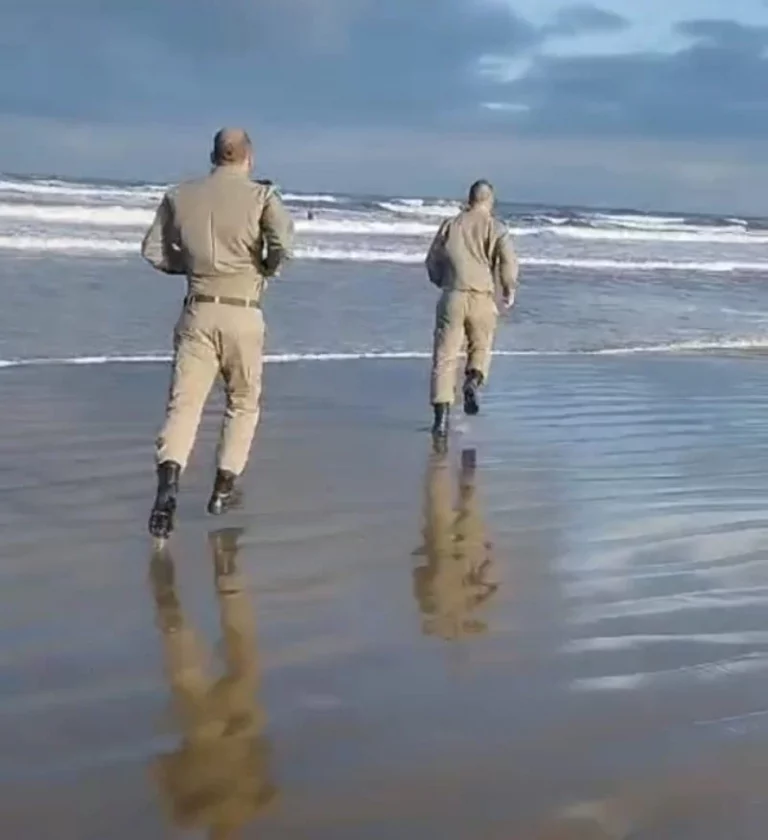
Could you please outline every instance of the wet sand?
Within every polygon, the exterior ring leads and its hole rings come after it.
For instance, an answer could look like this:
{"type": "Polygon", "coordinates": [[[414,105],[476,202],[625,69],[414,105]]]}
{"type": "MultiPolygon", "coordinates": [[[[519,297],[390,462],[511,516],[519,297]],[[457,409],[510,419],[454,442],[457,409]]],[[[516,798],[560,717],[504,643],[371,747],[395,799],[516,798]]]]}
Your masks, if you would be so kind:
{"type": "Polygon", "coordinates": [[[762,838],[768,809],[768,366],[760,358],[631,356],[611,358],[498,358],[484,416],[456,428],[447,460],[431,455],[424,409],[425,363],[376,361],[269,365],[265,411],[247,480],[243,509],[217,521],[204,516],[216,431],[213,405],[184,485],[179,527],[167,555],[151,558],[145,524],[153,489],[152,446],[166,386],[166,366],[43,367],[0,371],[0,539],[3,606],[0,617],[0,822],[4,836],[33,840],[148,840],[175,836],[289,838],[512,838],[516,840],[762,838]]]}

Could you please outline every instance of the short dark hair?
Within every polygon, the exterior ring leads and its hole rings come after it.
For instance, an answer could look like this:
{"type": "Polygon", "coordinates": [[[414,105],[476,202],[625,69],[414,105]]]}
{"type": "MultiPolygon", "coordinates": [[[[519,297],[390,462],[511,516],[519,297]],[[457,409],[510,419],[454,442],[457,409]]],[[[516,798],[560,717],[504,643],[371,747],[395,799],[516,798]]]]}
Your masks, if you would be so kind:
{"type": "Polygon", "coordinates": [[[492,196],[494,193],[494,189],[492,185],[488,180],[481,179],[476,181],[471,185],[468,196],[468,200],[470,205],[476,204],[487,199],[489,192],[492,196]]]}
{"type": "Polygon", "coordinates": [[[218,131],[214,137],[211,158],[213,163],[217,165],[236,164],[245,162],[252,149],[252,144],[249,136],[245,130],[224,128],[218,131]]]}

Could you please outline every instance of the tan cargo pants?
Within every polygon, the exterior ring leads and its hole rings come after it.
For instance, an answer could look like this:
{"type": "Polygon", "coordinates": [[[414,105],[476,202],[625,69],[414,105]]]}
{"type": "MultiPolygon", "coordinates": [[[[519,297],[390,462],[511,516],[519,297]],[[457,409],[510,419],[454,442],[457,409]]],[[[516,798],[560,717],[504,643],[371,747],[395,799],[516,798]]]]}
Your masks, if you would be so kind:
{"type": "Polygon", "coordinates": [[[466,370],[478,370],[487,382],[490,367],[493,342],[498,316],[498,310],[493,294],[457,291],[445,291],[440,299],[437,308],[434,335],[430,396],[432,404],[444,403],[453,404],[455,396],[458,361],[466,339],[467,349],[467,359],[466,370]]]}
{"type": "Polygon", "coordinates": [[[203,409],[217,376],[222,375],[225,391],[226,407],[221,429],[217,457],[218,468],[240,475],[246,466],[253,438],[259,420],[265,326],[261,310],[214,303],[196,303],[184,309],[174,334],[174,358],[165,421],[156,443],[157,463],[172,460],[185,467],[194,444],[203,409]]]}

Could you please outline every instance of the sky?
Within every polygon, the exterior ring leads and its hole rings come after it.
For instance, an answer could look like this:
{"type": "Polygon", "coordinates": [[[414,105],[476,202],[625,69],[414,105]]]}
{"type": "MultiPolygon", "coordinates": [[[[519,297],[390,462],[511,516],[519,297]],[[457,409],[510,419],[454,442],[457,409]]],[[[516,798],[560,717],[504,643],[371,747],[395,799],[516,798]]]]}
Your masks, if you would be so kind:
{"type": "Polygon", "coordinates": [[[557,0],[215,0],[134,0],[130,3],[104,3],[100,0],[0,0],[0,171],[168,181],[205,171],[211,135],[220,125],[244,125],[257,145],[258,173],[291,189],[457,196],[477,177],[489,177],[510,201],[743,212],[768,216],[768,0],[597,0],[595,4],[557,0]]]}

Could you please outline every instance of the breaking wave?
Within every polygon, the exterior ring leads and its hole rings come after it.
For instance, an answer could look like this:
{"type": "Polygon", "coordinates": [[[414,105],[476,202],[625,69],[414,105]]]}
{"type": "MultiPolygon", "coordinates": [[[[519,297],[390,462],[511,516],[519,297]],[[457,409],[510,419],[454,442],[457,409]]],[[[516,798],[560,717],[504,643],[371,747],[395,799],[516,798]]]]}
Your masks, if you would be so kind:
{"type": "Polygon", "coordinates": [[[454,215],[462,208],[458,202],[449,201],[429,203],[421,199],[397,199],[395,200],[378,202],[378,206],[382,209],[392,213],[407,215],[415,215],[425,217],[433,217],[437,219],[448,218],[454,215]]]}
{"type": "Polygon", "coordinates": [[[287,202],[322,204],[336,204],[340,203],[340,198],[332,195],[322,194],[309,194],[287,193],[283,193],[282,197],[287,202]]]}
{"type": "MultiPolygon", "coordinates": [[[[768,261],[716,260],[630,260],[558,257],[521,257],[521,265],[562,269],[620,272],[662,271],[719,273],[750,272],[768,272],[768,261]]],[[[139,239],[62,236],[19,235],[0,235],[0,250],[25,252],[29,254],[41,253],[121,255],[138,254],[139,239]]],[[[295,248],[294,256],[297,260],[347,262],[407,264],[418,265],[424,263],[424,248],[409,250],[397,247],[389,249],[347,246],[341,247],[318,245],[307,245],[295,248]]]]}
{"type": "MultiPolygon", "coordinates": [[[[116,205],[96,205],[0,203],[0,220],[28,221],[61,225],[114,228],[144,228],[151,224],[154,216],[154,208],[127,207],[116,205]]],[[[363,218],[299,219],[295,223],[297,232],[328,235],[420,236],[433,235],[437,226],[428,222],[369,220],[363,218]]]]}
{"type": "Polygon", "coordinates": [[[748,232],[741,227],[710,228],[690,226],[686,228],[668,229],[610,229],[594,227],[579,227],[567,225],[562,225],[551,231],[557,236],[570,239],[636,242],[663,242],[678,243],[756,245],[768,245],[768,234],[748,232]]]}

